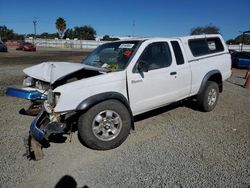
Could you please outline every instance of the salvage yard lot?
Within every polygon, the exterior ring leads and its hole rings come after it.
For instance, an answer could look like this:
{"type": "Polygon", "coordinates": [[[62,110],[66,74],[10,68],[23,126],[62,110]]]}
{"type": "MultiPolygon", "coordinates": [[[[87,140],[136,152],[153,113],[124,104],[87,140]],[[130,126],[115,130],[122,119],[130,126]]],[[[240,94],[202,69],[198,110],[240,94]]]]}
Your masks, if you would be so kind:
{"type": "Polygon", "coordinates": [[[0,153],[0,187],[54,187],[64,181],[72,185],[76,182],[78,187],[86,186],[91,187],[246,187],[250,186],[250,89],[243,88],[244,82],[245,70],[238,70],[234,69],[232,77],[224,83],[224,90],[214,111],[207,113],[199,112],[195,103],[185,102],[172,105],[136,117],[135,128],[124,143],[118,148],[107,151],[97,151],[86,148],[78,141],[77,132],[73,133],[72,142],[67,139],[65,143],[51,143],[51,147],[44,149],[45,157],[42,161],[29,161],[22,155],[26,152],[23,143],[23,139],[27,134],[32,117],[19,115],[18,110],[29,105],[28,101],[4,96],[4,87],[9,86],[21,87],[24,75],[21,70],[26,67],[46,61],[67,61],[79,63],[88,52],[79,51],[40,49],[36,52],[23,52],[10,49],[8,53],[0,53],[0,153]]]}

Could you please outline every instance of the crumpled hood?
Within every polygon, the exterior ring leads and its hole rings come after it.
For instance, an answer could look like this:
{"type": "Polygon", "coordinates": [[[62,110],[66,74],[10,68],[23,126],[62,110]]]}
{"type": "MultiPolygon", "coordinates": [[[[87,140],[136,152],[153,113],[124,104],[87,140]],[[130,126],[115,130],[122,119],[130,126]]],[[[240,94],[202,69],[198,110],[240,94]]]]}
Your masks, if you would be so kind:
{"type": "Polygon", "coordinates": [[[77,63],[63,62],[43,62],[43,63],[29,67],[24,69],[23,72],[29,76],[37,79],[40,80],[51,83],[52,84],[58,79],[74,72],[82,69],[98,71],[102,72],[106,72],[107,70],[104,69],[77,63]]]}

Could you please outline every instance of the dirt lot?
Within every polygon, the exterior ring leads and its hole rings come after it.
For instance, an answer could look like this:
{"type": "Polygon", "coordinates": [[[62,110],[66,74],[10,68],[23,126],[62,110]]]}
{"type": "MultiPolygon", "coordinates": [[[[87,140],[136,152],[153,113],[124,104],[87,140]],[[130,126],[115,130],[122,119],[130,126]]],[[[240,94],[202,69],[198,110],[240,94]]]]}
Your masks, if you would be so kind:
{"type": "Polygon", "coordinates": [[[24,156],[23,137],[27,134],[32,117],[18,115],[18,110],[29,105],[28,101],[4,96],[4,87],[9,86],[21,86],[23,77],[22,68],[45,61],[68,61],[79,62],[87,53],[79,51],[38,50],[37,52],[17,52],[11,49],[9,53],[0,53],[0,153],[0,187],[71,187],[136,187],[250,187],[250,179],[250,89],[243,89],[245,70],[234,70],[231,78],[224,83],[224,92],[220,95],[220,99],[215,110],[209,113],[199,112],[194,104],[176,104],[136,117],[135,129],[121,146],[113,150],[105,151],[95,151],[82,146],[78,139],[77,134],[73,133],[73,138],[71,144],[67,139],[65,143],[52,143],[50,148],[44,149],[45,158],[37,162],[27,160],[24,156]]]}

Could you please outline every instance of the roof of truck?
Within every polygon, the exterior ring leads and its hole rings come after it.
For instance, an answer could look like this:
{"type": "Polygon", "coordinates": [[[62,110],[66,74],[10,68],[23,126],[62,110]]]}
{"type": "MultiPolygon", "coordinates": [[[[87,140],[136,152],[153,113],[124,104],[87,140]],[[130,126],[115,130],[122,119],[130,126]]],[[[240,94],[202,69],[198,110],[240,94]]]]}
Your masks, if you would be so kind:
{"type": "Polygon", "coordinates": [[[160,41],[158,40],[174,39],[180,39],[184,40],[200,38],[204,38],[217,37],[221,37],[221,35],[219,34],[204,34],[200,35],[196,35],[184,36],[168,37],[139,37],[124,39],[118,41],[140,41],[151,40],[155,40],[160,41]]]}

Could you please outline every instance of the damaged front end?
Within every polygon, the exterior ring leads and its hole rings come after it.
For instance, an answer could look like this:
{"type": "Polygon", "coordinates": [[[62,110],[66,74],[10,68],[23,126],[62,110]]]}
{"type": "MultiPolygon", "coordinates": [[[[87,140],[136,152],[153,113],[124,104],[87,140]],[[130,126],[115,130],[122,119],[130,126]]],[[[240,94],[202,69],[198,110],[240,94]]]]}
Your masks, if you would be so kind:
{"type": "Polygon", "coordinates": [[[10,87],[6,89],[6,95],[20,98],[30,100],[32,104],[27,110],[23,109],[19,111],[22,114],[36,116],[30,125],[30,129],[28,138],[25,138],[26,152],[27,157],[31,159],[38,160],[43,159],[44,155],[42,151],[42,147],[49,147],[49,137],[53,134],[60,134],[65,133],[64,131],[66,127],[66,123],[62,123],[66,115],[54,112],[54,108],[60,96],[58,93],[54,93],[50,88],[48,91],[42,93],[42,92],[33,89],[29,90],[27,88],[23,89],[13,88],[10,87]]]}
{"type": "Polygon", "coordinates": [[[24,69],[24,73],[28,76],[23,81],[23,88],[21,89],[10,87],[6,88],[6,95],[9,96],[25,99],[31,101],[31,104],[28,109],[20,109],[19,114],[36,116],[30,126],[29,136],[25,139],[26,151],[27,157],[32,159],[39,160],[44,157],[42,149],[49,147],[51,141],[58,142],[63,142],[67,139],[62,135],[71,133],[75,126],[77,119],[77,114],[72,107],[65,110],[55,111],[56,105],[58,105],[60,97],[62,91],[56,92],[56,88],[82,79],[96,76],[105,73],[106,69],[102,68],[97,68],[86,65],[73,63],[61,62],[46,62],[48,63],[43,63],[24,69]]]}
{"type": "MultiPolygon", "coordinates": [[[[24,82],[24,86],[29,86],[22,89],[10,87],[6,88],[6,95],[9,96],[25,99],[31,101],[31,106],[27,109],[21,109],[18,113],[25,115],[36,116],[32,122],[30,126],[29,136],[25,140],[26,154],[28,158],[37,160],[41,160],[44,156],[42,150],[43,147],[48,147],[49,143],[49,137],[53,134],[59,134],[64,133],[64,129],[66,128],[66,124],[62,122],[62,117],[66,116],[54,112],[54,108],[60,96],[59,93],[53,93],[52,89],[48,89],[47,84],[43,84],[42,87],[35,84],[31,82],[28,84],[24,82]]],[[[28,77],[28,80],[31,81],[30,77],[28,77]]]]}
{"type": "Polygon", "coordinates": [[[42,105],[42,109],[36,117],[32,122],[30,126],[30,132],[29,139],[30,139],[28,143],[29,147],[28,153],[28,157],[32,158],[36,160],[40,160],[44,157],[42,150],[43,147],[48,147],[49,145],[49,137],[52,135],[65,133],[66,124],[61,122],[61,115],[53,112],[45,101],[43,107],[42,105]]]}

